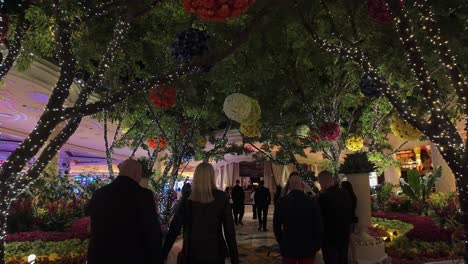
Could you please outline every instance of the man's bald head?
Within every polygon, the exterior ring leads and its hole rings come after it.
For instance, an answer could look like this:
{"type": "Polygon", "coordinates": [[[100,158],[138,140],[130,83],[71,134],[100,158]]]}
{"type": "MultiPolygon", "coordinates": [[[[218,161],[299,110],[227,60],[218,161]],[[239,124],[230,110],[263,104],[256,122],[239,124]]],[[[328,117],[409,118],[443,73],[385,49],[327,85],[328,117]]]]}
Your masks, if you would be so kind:
{"type": "Polygon", "coordinates": [[[142,167],[140,162],[136,160],[130,159],[128,159],[124,161],[119,165],[119,176],[127,176],[139,183],[142,177],[142,167]]]}
{"type": "Polygon", "coordinates": [[[289,178],[288,183],[290,190],[295,190],[304,191],[304,186],[303,182],[297,173],[291,173],[291,174],[289,178]]]}
{"type": "Polygon", "coordinates": [[[318,174],[318,180],[323,191],[334,185],[333,174],[327,171],[323,171],[318,174]]]}

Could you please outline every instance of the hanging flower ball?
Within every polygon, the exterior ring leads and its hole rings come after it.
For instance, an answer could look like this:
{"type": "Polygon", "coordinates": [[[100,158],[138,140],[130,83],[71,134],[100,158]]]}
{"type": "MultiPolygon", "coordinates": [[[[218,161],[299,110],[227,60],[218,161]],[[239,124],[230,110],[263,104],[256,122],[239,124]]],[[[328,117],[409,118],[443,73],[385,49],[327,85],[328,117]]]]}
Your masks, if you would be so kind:
{"type": "Polygon", "coordinates": [[[203,148],[205,147],[208,141],[206,138],[206,137],[200,135],[196,138],[195,142],[198,147],[203,148]]]}
{"type": "Polygon", "coordinates": [[[193,148],[189,147],[186,151],[183,157],[182,156],[182,161],[186,163],[187,163],[194,160],[195,158],[195,150],[193,148]]]}
{"type": "Polygon", "coordinates": [[[9,29],[8,17],[6,15],[0,14],[0,43],[4,43],[3,42],[7,37],[9,29]]]}
{"type": "Polygon", "coordinates": [[[390,126],[392,133],[403,140],[415,140],[419,139],[422,135],[422,133],[417,129],[413,127],[407,122],[396,114],[393,114],[390,126]]]}
{"type": "Polygon", "coordinates": [[[349,136],[346,140],[346,146],[348,150],[353,151],[358,151],[362,149],[364,145],[364,140],[361,136],[355,135],[351,136],[349,136]]]}
{"type": "MultiPolygon", "coordinates": [[[[392,14],[389,6],[387,6],[387,0],[368,0],[368,13],[370,18],[372,22],[379,24],[384,25],[392,24],[394,22],[394,18],[392,14]]],[[[402,8],[404,4],[404,0],[400,0],[400,4],[402,8]]]]}
{"type": "Polygon", "coordinates": [[[378,97],[381,95],[376,86],[371,76],[370,76],[366,74],[362,77],[360,82],[359,84],[360,90],[365,96],[370,97],[378,97]]]}
{"type": "Polygon", "coordinates": [[[245,119],[240,122],[244,124],[247,125],[252,125],[258,123],[261,117],[261,109],[259,104],[257,100],[250,98],[250,103],[251,105],[250,112],[249,116],[245,119]]]}
{"type": "Polygon", "coordinates": [[[260,137],[261,136],[260,127],[260,122],[255,123],[257,124],[249,125],[251,124],[247,125],[241,123],[240,130],[240,131],[245,137],[250,138],[260,137]]]}
{"type": "Polygon", "coordinates": [[[296,131],[296,135],[301,138],[305,138],[309,136],[311,130],[310,129],[307,125],[301,125],[297,127],[296,131]]]}
{"type": "Polygon", "coordinates": [[[225,22],[229,18],[236,18],[247,11],[255,2],[255,0],[183,0],[184,5],[184,10],[189,13],[193,14],[197,14],[202,20],[208,21],[225,22]]]}
{"type": "Polygon", "coordinates": [[[195,28],[191,28],[181,32],[177,34],[173,43],[171,47],[173,57],[175,61],[184,63],[191,61],[195,57],[204,55],[208,50],[208,44],[209,36],[207,32],[195,28]]]}
{"type": "Polygon", "coordinates": [[[235,93],[226,97],[223,106],[223,110],[228,118],[237,122],[241,123],[249,118],[251,114],[253,105],[252,102],[253,99],[243,94],[239,93],[235,93]]]}
{"type": "Polygon", "coordinates": [[[175,87],[158,86],[150,90],[150,99],[155,107],[162,109],[167,109],[173,107],[176,103],[176,95],[177,95],[175,87]]]}
{"type": "Polygon", "coordinates": [[[152,139],[149,139],[147,142],[148,146],[152,149],[157,149],[159,144],[159,150],[160,150],[164,149],[167,145],[168,143],[167,138],[163,137],[165,136],[160,136],[152,139]]]}
{"type": "Polygon", "coordinates": [[[319,129],[321,138],[327,141],[335,141],[340,137],[341,131],[339,124],[338,124],[334,122],[326,122],[322,124],[319,129]]]}

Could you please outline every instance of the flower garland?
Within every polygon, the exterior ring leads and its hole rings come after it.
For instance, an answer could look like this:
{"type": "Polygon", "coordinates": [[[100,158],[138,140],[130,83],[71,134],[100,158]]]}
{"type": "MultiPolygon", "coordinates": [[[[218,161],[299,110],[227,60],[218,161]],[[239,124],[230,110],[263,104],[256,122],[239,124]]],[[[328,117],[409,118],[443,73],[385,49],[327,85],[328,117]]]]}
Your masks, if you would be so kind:
{"type": "Polygon", "coordinates": [[[255,0],[183,0],[183,7],[185,11],[192,14],[196,14],[203,20],[208,21],[225,22],[229,18],[236,18],[247,11],[255,2],[255,0]]]}
{"type": "Polygon", "coordinates": [[[0,14],[0,43],[4,43],[3,42],[7,37],[9,29],[8,17],[2,14],[0,14]]]}
{"type": "Polygon", "coordinates": [[[165,148],[166,147],[168,143],[167,138],[163,136],[159,136],[152,139],[147,140],[147,142],[148,146],[152,149],[155,149],[159,147],[159,150],[161,150],[165,148]]]}
{"type": "Polygon", "coordinates": [[[368,97],[378,97],[381,95],[376,86],[371,76],[370,76],[366,74],[362,77],[360,82],[359,85],[361,93],[368,97]]]}
{"type": "Polygon", "coordinates": [[[204,55],[208,50],[208,44],[209,36],[207,32],[195,28],[191,28],[180,32],[177,34],[174,41],[171,47],[173,59],[177,62],[185,63],[191,61],[195,57],[204,55]]]}
{"type": "Polygon", "coordinates": [[[227,96],[224,102],[223,107],[224,112],[228,118],[237,122],[241,123],[251,117],[252,108],[255,107],[252,103],[253,99],[243,94],[239,93],[234,93],[228,96],[227,96]]]}
{"type": "MultiPolygon", "coordinates": [[[[389,7],[388,6],[386,0],[368,0],[368,13],[370,18],[372,22],[383,25],[386,25],[394,23],[394,18],[389,7]]],[[[404,0],[400,0],[400,4],[402,8],[404,4],[404,0]]]]}
{"type": "Polygon", "coordinates": [[[364,145],[364,140],[361,136],[355,135],[351,136],[349,136],[346,140],[346,146],[348,150],[353,151],[358,151],[362,149],[364,145]]]}
{"type": "Polygon", "coordinates": [[[167,109],[173,107],[176,103],[176,99],[177,95],[175,87],[158,86],[150,90],[150,99],[155,107],[162,109],[167,109]]]}
{"type": "Polygon", "coordinates": [[[422,136],[422,133],[417,129],[411,126],[411,125],[401,118],[396,114],[393,114],[390,126],[391,130],[395,135],[403,140],[415,140],[420,139],[418,138],[422,136]]]}
{"type": "Polygon", "coordinates": [[[337,123],[333,122],[326,122],[322,124],[319,129],[321,138],[327,141],[335,141],[339,138],[341,134],[341,130],[339,125],[337,123]]]}
{"type": "Polygon", "coordinates": [[[258,122],[256,123],[251,125],[247,125],[242,123],[241,122],[240,131],[245,137],[252,138],[259,137],[261,136],[260,127],[260,122],[258,122]]]}
{"type": "Polygon", "coordinates": [[[301,125],[297,127],[296,131],[296,135],[301,138],[305,138],[308,137],[311,131],[309,127],[306,125],[301,125]]]}

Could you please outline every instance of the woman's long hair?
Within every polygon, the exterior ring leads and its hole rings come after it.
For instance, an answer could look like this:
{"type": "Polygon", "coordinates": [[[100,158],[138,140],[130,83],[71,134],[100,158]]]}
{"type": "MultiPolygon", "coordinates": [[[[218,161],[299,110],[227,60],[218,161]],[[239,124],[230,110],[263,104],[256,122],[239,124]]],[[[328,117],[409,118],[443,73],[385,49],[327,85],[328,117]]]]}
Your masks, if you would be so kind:
{"type": "Polygon", "coordinates": [[[216,189],[215,184],[215,180],[214,169],[212,165],[204,162],[198,165],[195,170],[192,185],[192,194],[191,192],[190,200],[197,202],[204,203],[209,203],[214,201],[213,190],[216,189]]]}

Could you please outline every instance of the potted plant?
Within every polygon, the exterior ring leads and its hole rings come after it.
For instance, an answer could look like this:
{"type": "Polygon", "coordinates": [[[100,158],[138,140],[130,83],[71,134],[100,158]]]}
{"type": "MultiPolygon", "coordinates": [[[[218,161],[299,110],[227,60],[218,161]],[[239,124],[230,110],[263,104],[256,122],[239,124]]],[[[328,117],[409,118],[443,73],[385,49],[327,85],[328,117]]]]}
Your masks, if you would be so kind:
{"type": "Polygon", "coordinates": [[[371,199],[370,195],[371,191],[369,179],[370,173],[375,172],[375,165],[371,162],[369,160],[366,152],[359,152],[355,153],[349,154],[344,158],[344,162],[340,167],[340,173],[345,174],[348,181],[352,184],[357,200],[357,205],[355,213],[358,219],[358,222],[351,238],[351,249],[354,260],[360,263],[378,263],[387,258],[384,245],[381,241],[377,240],[368,234],[368,228],[371,224],[371,199]]]}

